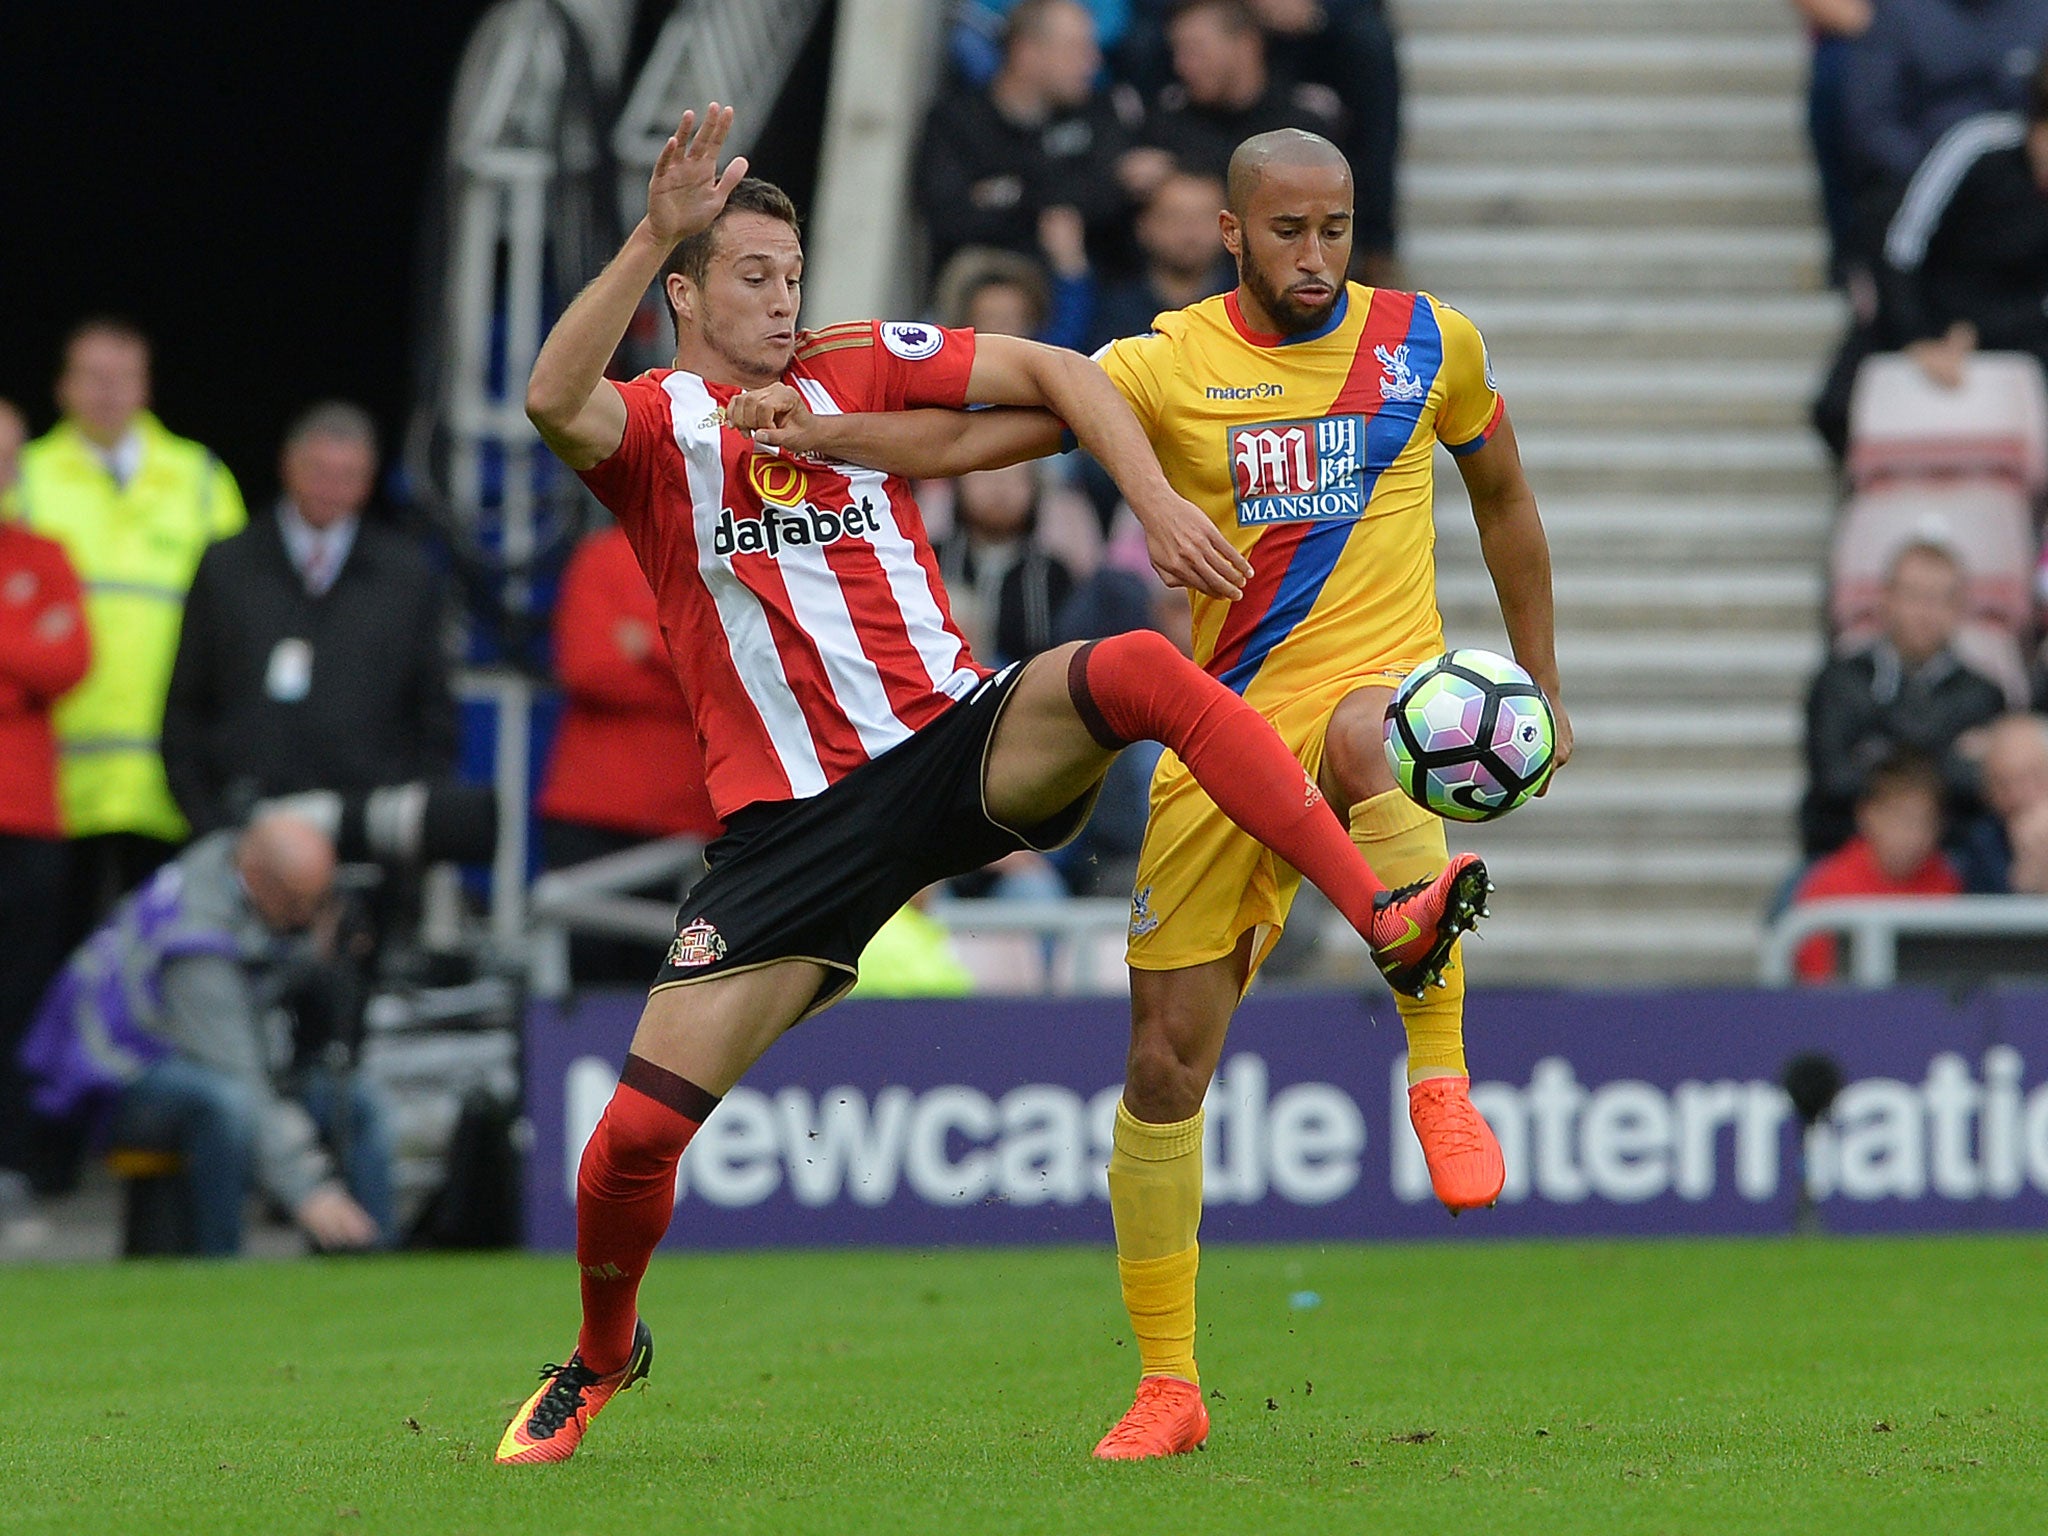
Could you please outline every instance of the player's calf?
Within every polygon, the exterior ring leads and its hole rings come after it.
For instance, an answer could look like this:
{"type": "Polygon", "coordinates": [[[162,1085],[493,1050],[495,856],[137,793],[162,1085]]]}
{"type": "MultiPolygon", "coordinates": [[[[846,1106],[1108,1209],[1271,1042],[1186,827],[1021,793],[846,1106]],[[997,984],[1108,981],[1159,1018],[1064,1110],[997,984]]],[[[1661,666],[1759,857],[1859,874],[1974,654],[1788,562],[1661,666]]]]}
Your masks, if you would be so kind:
{"type": "Polygon", "coordinates": [[[1082,645],[1069,656],[1066,681],[1073,706],[1095,740],[1112,752],[1143,738],[1158,741],[1179,755],[1203,790],[1234,823],[1274,851],[1323,891],[1351,925],[1371,942],[1376,914],[1373,899],[1386,891],[1310,778],[1270,724],[1241,698],[1189,661],[1162,634],[1137,631],[1082,645]]]}

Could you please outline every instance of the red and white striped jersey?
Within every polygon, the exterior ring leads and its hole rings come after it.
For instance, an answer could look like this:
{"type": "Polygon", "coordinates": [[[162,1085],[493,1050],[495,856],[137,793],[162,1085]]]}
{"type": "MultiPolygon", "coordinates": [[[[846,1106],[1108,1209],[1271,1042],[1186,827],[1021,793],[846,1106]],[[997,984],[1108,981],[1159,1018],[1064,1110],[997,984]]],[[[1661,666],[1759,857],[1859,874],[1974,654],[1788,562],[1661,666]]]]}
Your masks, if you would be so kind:
{"type": "MultiPolygon", "coordinates": [[[[619,451],[581,475],[622,526],[654,593],[668,650],[696,721],[712,804],[722,819],[750,803],[810,797],[928,724],[987,676],[955,625],[919,509],[905,480],[857,467],[783,456],[723,426],[723,407],[740,389],[681,371],[658,369],[616,386],[627,407],[627,427],[619,451]]],[[[972,331],[868,320],[800,334],[793,362],[782,376],[820,414],[963,405],[975,347],[972,331]]]]}

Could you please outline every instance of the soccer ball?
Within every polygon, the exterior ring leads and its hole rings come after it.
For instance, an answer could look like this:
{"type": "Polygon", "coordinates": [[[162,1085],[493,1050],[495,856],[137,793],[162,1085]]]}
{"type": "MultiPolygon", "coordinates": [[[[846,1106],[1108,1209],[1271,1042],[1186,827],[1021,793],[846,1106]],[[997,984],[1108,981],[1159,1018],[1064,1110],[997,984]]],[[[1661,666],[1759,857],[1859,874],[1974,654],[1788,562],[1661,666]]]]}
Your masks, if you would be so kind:
{"type": "Polygon", "coordinates": [[[1398,785],[1412,800],[1444,818],[1467,822],[1491,821],[1518,807],[1541,787],[1552,766],[1555,746],[1555,722],[1547,700],[1526,671],[1507,658],[1483,649],[1455,649],[1418,668],[1403,681],[1385,712],[1384,735],[1387,754],[1398,785]]]}

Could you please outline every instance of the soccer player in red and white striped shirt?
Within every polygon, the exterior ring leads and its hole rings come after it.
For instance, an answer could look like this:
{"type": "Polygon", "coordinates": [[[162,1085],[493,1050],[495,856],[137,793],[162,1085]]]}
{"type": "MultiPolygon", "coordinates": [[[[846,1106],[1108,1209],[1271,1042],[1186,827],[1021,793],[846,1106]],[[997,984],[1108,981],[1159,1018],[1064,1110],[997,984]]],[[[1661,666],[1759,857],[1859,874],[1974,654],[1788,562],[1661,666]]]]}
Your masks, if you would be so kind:
{"type": "Polygon", "coordinates": [[[796,327],[803,257],[794,210],[780,191],[716,160],[733,115],[715,105],[686,116],[655,164],[645,217],[607,268],[567,309],[541,350],[528,389],[528,412],[550,446],[618,517],[654,593],[667,646],[698,725],[711,799],[726,828],[678,915],[678,932],[643,1013],[616,1091],[581,1158],[577,1211],[584,1325],[568,1363],[550,1367],[498,1446],[499,1462],[562,1461],[615,1391],[647,1373],[653,1341],[636,1308],[639,1282],[672,1217],[677,1161],[704,1118],[782,1031],[844,995],[867,937],[919,888],[1022,847],[1053,847],[1079,830],[1114,752],[1141,738],[1172,747],[1225,813],[1319,886],[1383,959],[1425,978],[1484,907],[1485,869],[1467,855],[1434,880],[1391,892],[1374,875],[1300,765],[1256,711],[1149,630],[1058,649],[994,675],[976,663],[954,623],[915,501],[901,478],[763,449],[724,420],[737,394],[781,382],[821,414],[987,403],[1046,407],[1117,477],[1167,581],[1234,599],[1249,569],[1203,513],[1170,489],[1139,423],[1105,373],[1079,355],[1014,338],[871,320],[807,333],[796,327]],[[618,384],[603,374],[648,284],[659,278],[676,322],[676,365],[618,384]]]}

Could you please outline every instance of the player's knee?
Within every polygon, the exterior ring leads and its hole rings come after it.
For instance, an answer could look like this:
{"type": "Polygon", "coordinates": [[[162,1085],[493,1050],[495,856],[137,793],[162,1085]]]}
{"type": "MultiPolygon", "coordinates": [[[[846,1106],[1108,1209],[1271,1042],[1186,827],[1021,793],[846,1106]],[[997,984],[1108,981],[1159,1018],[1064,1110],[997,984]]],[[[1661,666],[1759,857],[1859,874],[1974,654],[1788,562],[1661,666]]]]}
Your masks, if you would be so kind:
{"type": "Polygon", "coordinates": [[[1136,1117],[1151,1123],[1170,1124],[1191,1118],[1201,1107],[1214,1069],[1208,1059],[1191,1060],[1164,1035],[1141,1035],[1135,1039],[1128,1059],[1125,1102],[1136,1117]]]}
{"type": "Polygon", "coordinates": [[[1325,731],[1325,750],[1319,785],[1333,805],[1348,807],[1397,787],[1383,742],[1383,716],[1390,691],[1381,689],[1361,689],[1347,696],[1334,710],[1325,731]]]}
{"type": "Polygon", "coordinates": [[[1139,629],[1107,637],[1097,642],[1091,666],[1099,662],[1139,669],[1139,675],[1155,675],[1159,671],[1184,668],[1192,664],[1168,637],[1156,630],[1139,629]]]}

